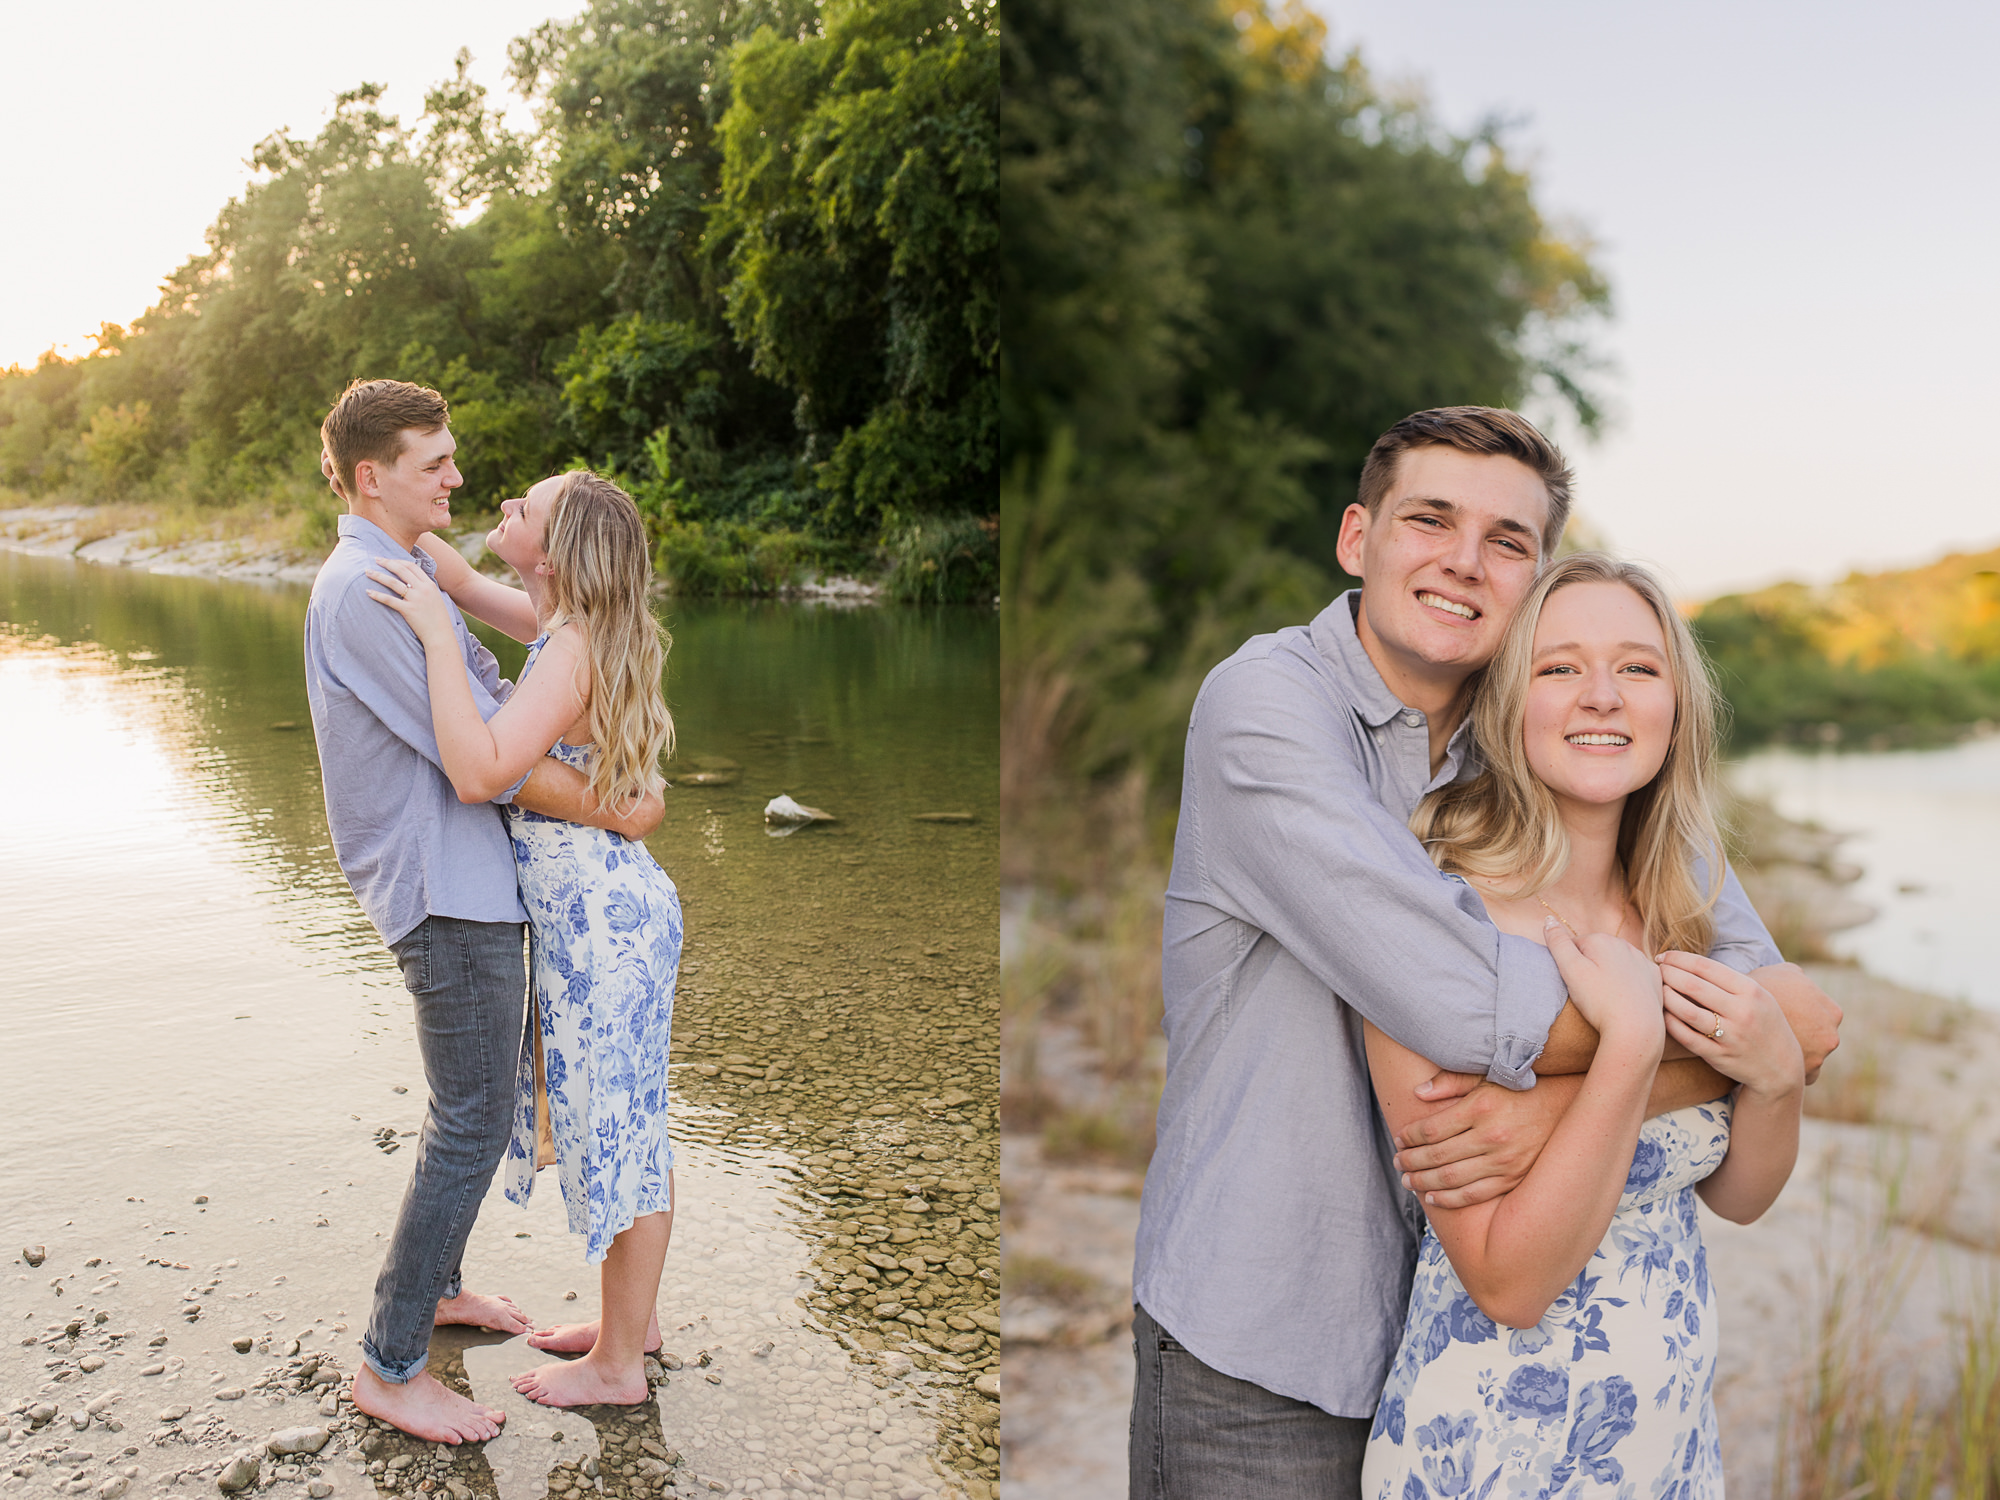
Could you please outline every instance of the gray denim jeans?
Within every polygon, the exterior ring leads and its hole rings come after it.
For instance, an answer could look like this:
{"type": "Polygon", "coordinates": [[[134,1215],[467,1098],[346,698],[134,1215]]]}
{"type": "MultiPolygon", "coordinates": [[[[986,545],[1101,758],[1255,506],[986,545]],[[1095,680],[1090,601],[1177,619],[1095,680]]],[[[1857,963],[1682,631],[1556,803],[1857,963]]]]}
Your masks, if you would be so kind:
{"type": "Polygon", "coordinates": [[[1141,1307],[1135,1306],[1133,1331],[1136,1372],[1129,1447],[1129,1500],[1358,1500],[1370,1419],[1341,1417],[1214,1370],[1186,1350],[1141,1307]]]}
{"type": "Polygon", "coordinates": [[[523,926],[431,916],[392,946],[415,1004],[416,1031],[430,1097],[410,1180],[376,1287],[362,1353],[371,1369],[388,1382],[404,1383],[425,1369],[437,1300],[459,1294],[461,1254],[511,1132],[525,1004],[523,926]]]}

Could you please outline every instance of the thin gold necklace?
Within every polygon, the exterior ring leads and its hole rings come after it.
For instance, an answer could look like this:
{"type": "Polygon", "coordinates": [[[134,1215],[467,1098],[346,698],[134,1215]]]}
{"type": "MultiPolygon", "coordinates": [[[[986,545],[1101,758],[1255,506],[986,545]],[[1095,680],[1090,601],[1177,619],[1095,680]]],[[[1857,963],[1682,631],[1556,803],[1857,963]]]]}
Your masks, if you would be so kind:
{"type": "Polygon", "coordinates": [[[1580,935],[1571,923],[1559,912],[1537,893],[1535,898],[1553,917],[1572,933],[1572,936],[1580,939],[1580,935]]]}

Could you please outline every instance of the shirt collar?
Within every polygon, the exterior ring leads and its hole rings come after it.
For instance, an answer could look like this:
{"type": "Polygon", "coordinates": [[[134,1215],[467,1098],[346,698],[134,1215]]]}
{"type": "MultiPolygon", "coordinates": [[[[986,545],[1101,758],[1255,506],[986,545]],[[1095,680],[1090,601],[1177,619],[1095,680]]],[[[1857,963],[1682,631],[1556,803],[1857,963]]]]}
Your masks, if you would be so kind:
{"type": "Polygon", "coordinates": [[[1355,615],[1361,599],[1360,590],[1350,590],[1334,599],[1312,622],[1309,630],[1314,644],[1366,724],[1377,728],[1407,709],[1389,689],[1358,637],[1355,615]]]}
{"type": "MultiPolygon", "coordinates": [[[[1311,622],[1310,632],[1313,643],[1366,725],[1376,729],[1409,710],[1390,690],[1358,637],[1356,619],[1361,597],[1359,590],[1350,590],[1339,596],[1311,622]]],[[[1457,726],[1447,743],[1445,764],[1440,774],[1446,780],[1455,776],[1472,749],[1470,714],[1457,726]]]]}
{"type": "Polygon", "coordinates": [[[431,577],[435,578],[436,568],[434,560],[420,548],[405,550],[382,528],[375,522],[351,513],[338,516],[336,524],[337,535],[344,539],[353,539],[383,554],[410,556],[431,577]]]}

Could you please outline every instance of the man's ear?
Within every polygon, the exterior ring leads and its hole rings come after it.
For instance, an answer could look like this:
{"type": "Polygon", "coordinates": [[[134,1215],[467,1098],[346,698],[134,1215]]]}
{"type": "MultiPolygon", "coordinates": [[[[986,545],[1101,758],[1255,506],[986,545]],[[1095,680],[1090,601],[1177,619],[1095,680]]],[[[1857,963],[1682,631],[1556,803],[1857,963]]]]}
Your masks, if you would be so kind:
{"type": "Polygon", "coordinates": [[[357,461],[354,469],[355,487],[358,493],[364,496],[377,499],[381,498],[379,478],[375,461],[363,458],[357,461]]]}
{"type": "Polygon", "coordinates": [[[1336,542],[1336,555],[1341,568],[1350,575],[1357,578],[1363,577],[1362,566],[1363,543],[1371,518],[1367,508],[1358,502],[1350,504],[1343,514],[1336,542]]]}

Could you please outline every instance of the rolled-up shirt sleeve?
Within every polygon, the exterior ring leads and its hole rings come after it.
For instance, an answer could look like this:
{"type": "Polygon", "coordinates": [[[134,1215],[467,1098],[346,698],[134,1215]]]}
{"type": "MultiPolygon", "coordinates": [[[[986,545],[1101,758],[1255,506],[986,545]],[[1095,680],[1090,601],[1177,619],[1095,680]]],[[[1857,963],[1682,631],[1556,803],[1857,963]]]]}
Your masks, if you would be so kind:
{"type": "MultiPolygon", "coordinates": [[[[1723,885],[1713,912],[1714,936],[1708,956],[1746,975],[1758,968],[1783,962],[1782,955],[1752,905],[1733,869],[1725,863],[1723,885]]],[[[1693,873],[1698,889],[1706,889],[1710,877],[1707,860],[1697,859],[1693,873]]]]}
{"type": "MultiPolygon", "coordinates": [[[[335,676],[394,734],[443,772],[429,697],[425,649],[410,626],[397,612],[368,597],[369,581],[364,577],[355,581],[332,615],[326,654],[335,676]]],[[[473,700],[483,721],[492,719],[510,688],[499,677],[497,659],[467,631],[455,606],[451,606],[473,700]]],[[[508,804],[532,771],[491,800],[500,805],[508,804]]]]}
{"type": "Polygon", "coordinates": [[[1217,671],[1205,686],[1190,724],[1183,817],[1196,817],[1193,871],[1199,899],[1271,936],[1343,1001],[1391,1037],[1444,1068],[1479,1074],[1512,1089],[1532,1088],[1534,1064],[1567,994],[1545,947],[1498,931],[1472,889],[1439,873],[1405,824],[1373,794],[1355,742],[1368,728],[1303,682],[1290,681],[1283,661],[1252,657],[1217,671]]]}

